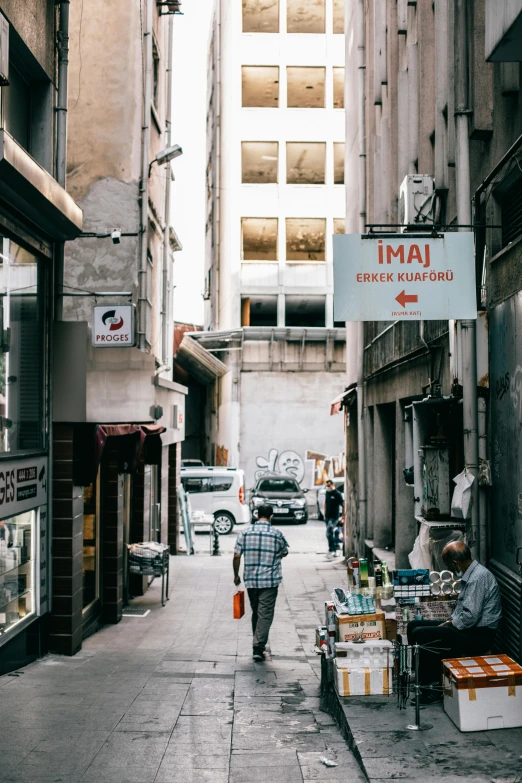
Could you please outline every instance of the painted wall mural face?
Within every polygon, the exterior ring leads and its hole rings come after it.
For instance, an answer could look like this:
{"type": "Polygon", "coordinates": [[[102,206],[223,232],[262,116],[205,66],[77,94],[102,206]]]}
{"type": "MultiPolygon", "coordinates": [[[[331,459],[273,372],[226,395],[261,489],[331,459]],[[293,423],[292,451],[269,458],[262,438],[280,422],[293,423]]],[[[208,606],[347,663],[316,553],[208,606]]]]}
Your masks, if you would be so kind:
{"type": "Polygon", "coordinates": [[[345,470],[345,457],[344,453],[334,456],[328,456],[322,453],[309,450],[305,452],[304,458],[297,452],[293,450],[285,450],[280,453],[277,448],[272,448],[266,457],[261,455],[256,458],[256,464],[258,468],[254,476],[256,481],[268,473],[275,473],[292,476],[300,485],[307,475],[312,477],[312,486],[317,487],[322,486],[330,478],[343,477],[345,470]]]}

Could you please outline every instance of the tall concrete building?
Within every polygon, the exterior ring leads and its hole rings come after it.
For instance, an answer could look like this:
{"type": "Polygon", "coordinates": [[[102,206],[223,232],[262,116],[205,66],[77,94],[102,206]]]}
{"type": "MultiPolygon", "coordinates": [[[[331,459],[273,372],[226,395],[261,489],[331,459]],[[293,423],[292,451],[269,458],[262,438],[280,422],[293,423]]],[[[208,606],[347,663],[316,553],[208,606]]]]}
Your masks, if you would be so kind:
{"type": "Polygon", "coordinates": [[[353,549],[374,559],[396,560],[398,566],[407,569],[416,536],[433,558],[453,529],[464,534],[476,557],[489,566],[497,578],[503,597],[504,619],[499,638],[500,648],[522,659],[522,579],[519,572],[522,558],[521,432],[522,303],[521,252],[522,221],[520,151],[522,143],[521,64],[521,4],[491,0],[425,0],[418,3],[351,0],[346,4],[346,101],[359,110],[347,116],[346,137],[347,206],[346,233],[365,234],[369,223],[382,232],[410,230],[421,209],[427,208],[424,231],[473,230],[475,243],[476,298],[478,321],[382,321],[348,325],[348,392],[345,397],[348,513],[348,529],[353,549]],[[469,520],[451,518],[452,479],[466,467],[475,476],[469,520]]]}
{"type": "Polygon", "coordinates": [[[313,483],[313,461],[307,452],[339,457],[342,447],[341,426],[329,420],[328,403],[332,396],[332,373],[344,371],[344,324],[333,323],[332,233],[344,230],[344,0],[219,0],[216,4],[209,54],[208,93],[207,244],[205,290],[205,332],[192,337],[217,355],[227,368],[209,398],[209,439],[205,459],[245,467],[249,486],[260,471],[292,469],[302,482],[313,483]]]}

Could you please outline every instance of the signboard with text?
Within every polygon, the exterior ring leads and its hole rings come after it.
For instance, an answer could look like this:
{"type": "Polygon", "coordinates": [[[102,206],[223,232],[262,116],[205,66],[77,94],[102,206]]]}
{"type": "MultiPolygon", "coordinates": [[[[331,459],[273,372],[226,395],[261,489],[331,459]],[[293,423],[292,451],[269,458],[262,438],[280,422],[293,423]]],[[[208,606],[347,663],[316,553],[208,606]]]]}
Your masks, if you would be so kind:
{"type": "Polygon", "coordinates": [[[134,305],[108,305],[95,305],[93,309],[92,330],[92,345],[95,347],[114,348],[134,346],[134,305]]]}
{"type": "Polygon", "coordinates": [[[471,232],[441,234],[437,237],[402,234],[394,235],[334,235],[334,321],[366,321],[475,319],[477,315],[476,304],[474,238],[471,232]]]}
{"type": "Polygon", "coordinates": [[[47,467],[47,456],[16,460],[0,460],[0,519],[5,519],[46,504],[47,500],[47,486],[48,482],[47,467]]]}

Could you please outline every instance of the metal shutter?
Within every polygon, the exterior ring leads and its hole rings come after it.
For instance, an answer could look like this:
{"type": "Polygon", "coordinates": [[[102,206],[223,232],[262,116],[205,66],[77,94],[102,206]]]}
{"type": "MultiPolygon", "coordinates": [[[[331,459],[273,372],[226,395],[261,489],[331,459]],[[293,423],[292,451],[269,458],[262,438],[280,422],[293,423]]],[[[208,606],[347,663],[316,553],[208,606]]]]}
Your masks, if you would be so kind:
{"type": "Polygon", "coordinates": [[[497,579],[502,597],[503,611],[503,618],[497,636],[496,643],[499,650],[507,654],[520,663],[521,659],[521,623],[522,610],[521,606],[522,598],[522,578],[498,561],[492,560],[489,565],[491,571],[497,579]]]}

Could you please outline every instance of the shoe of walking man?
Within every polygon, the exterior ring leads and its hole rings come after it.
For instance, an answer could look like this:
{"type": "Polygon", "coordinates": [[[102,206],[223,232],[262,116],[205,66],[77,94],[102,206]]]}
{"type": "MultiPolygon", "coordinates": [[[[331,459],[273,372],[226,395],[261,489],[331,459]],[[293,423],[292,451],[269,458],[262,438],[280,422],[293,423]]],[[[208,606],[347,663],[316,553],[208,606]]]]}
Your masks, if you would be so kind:
{"type": "Polygon", "coordinates": [[[258,510],[258,518],[253,521],[251,527],[239,534],[235,545],[233,561],[234,583],[237,587],[242,582],[239,573],[241,557],[244,556],[244,567],[243,576],[252,611],[253,659],[257,661],[263,660],[270,629],[273,620],[279,584],[282,580],[282,558],[288,554],[288,544],[281,531],[271,526],[273,511],[271,505],[261,505],[258,510]]]}
{"type": "Polygon", "coordinates": [[[344,504],[343,496],[335,487],[333,481],[327,480],[326,485],[324,518],[326,525],[326,535],[328,543],[330,557],[335,557],[337,551],[340,547],[339,542],[339,525],[341,521],[344,504]]]}

